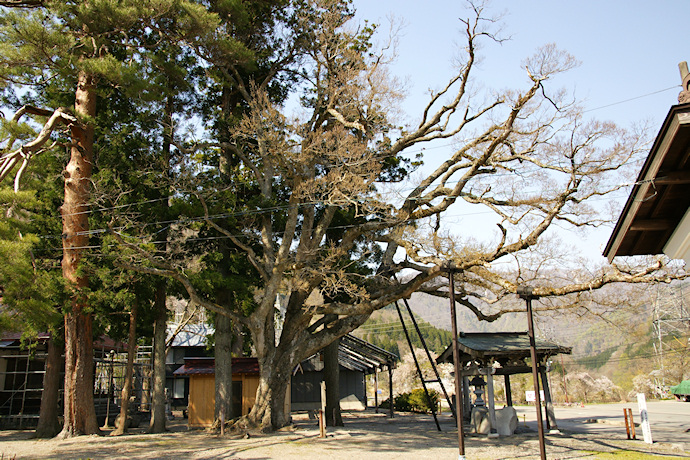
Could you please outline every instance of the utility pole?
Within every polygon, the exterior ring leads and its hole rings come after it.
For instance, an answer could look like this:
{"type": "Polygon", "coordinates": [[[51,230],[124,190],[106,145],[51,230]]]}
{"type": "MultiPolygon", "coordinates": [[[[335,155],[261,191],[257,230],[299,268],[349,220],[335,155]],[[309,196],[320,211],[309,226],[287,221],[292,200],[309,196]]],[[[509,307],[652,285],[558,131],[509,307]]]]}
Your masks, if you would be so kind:
{"type": "Polygon", "coordinates": [[[455,300],[454,271],[451,263],[449,260],[448,265],[449,292],[451,315],[451,323],[453,339],[452,342],[453,359],[455,380],[455,406],[456,421],[458,433],[458,441],[459,451],[458,460],[465,460],[464,427],[463,414],[462,375],[459,360],[458,339],[457,322],[455,300]]]}
{"type": "Polygon", "coordinates": [[[541,407],[541,400],[539,386],[538,363],[537,359],[536,344],[534,332],[534,325],[532,307],[531,303],[532,299],[538,299],[538,296],[533,294],[533,288],[528,286],[522,286],[517,289],[518,296],[525,300],[526,304],[528,320],[528,333],[530,345],[530,354],[533,380],[536,402],[535,400],[540,450],[541,459],[546,460],[545,442],[543,422],[541,407]]]}
{"type": "Polygon", "coordinates": [[[665,357],[677,354],[679,350],[673,347],[668,339],[670,337],[690,337],[690,315],[686,307],[683,291],[684,283],[680,282],[664,287],[664,292],[661,292],[661,287],[657,286],[656,296],[652,306],[653,331],[654,337],[653,344],[658,363],[660,374],[660,381],[657,381],[657,385],[662,392],[666,389],[665,370],[665,357]]]}

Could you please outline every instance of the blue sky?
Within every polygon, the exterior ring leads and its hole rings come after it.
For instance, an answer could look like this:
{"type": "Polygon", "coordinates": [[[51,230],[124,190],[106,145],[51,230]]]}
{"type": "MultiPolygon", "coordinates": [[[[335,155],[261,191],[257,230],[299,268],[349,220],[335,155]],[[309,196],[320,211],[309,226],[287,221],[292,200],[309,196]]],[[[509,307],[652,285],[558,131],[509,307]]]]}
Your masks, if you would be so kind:
{"type": "MultiPolygon", "coordinates": [[[[486,6],[488,15],[502,15],[502,36],[511,38],[501,44],[486,41],[481,51],[483,58],[479,69],[483,86],[490,88],[525,88],[527,81],[521,62],[541,46],[552,42],[573,55],[582,63],[579,67],[559,77],[552,85],[569,89],[583,104],[589,117],[613,121],[625,127],[644,121],[650,122],[655,136],[670,107],[676,103],[681,81],[677,63],[690,59],[690,51],[685,33],[690,15],[690,0],[663,0],[657,1],[623,0],[496,0],[486,6]]],[[[408,96],[403,108],[409,113],[418,113],[430,88],[439,89],[453,73],[453,58],[461,53],[463,42],[458,17],[470,17],[464,1],[432,0],[425,2],[409,0],[354,0],[358,18],[373,21],[386,30],[390,14],[405,23],[398,37],[398,57],[392,73],[407,80],[408,96]]],[[[561,236],[567,241],[577,245],[584,255],[602,261],[601,253],[611,231],[611,226],[586,234],[563,231],[561,236]]],[[[615,197],[622,205],[630,191],[626,190],[615,197]]],[[[434,151],[433,157],[444,155],[439,151],[434,151]]]]}
{"type": "MultiPolygon", "coordinates": [[[[521,61],[542,45],[552,43],[574,55],[581,63],[580,67],[563,76],[557,83],[574,90],[576,94],[597,117],[612,120],[623,124],[644,119],[662,120],[671,105],[677,103],[678,88],[607,107],[602,107],[680,85],[678,62],[690,59],[686,33],[690,16],[690,1],[590,0],[567,1],[555,0],[496,0],[487,7],[488,13],[503,14],[503,34],[511,39],[501,44],[485,42],[481,70],[487,86],[511,87],[526,83],[521,61]]],[[[462,42],[459,18],[469,16],[464,2],[442,0],[422,2],[410,0],[354,0],[358,16],[384,25],[390,13],[407,23],[399,36],[399,56],[395,69],[396,75],[409,77],[414,86],[410,90],[411,99],[419,96],[429,87],[438,87],[453,71],[452,60],[462,42]]]]}

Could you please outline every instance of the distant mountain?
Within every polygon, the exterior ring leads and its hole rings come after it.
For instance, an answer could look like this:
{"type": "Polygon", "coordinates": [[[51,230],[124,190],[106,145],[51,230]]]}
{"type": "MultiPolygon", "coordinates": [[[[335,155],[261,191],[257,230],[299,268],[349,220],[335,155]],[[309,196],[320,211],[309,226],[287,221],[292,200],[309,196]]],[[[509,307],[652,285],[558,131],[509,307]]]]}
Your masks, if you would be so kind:
{"type": "MultiPolygon", "coordinates": [[[[480,321],[471,311],[458,304],[456,310],[459,332],[496,332],[503,331],[507,332],[520,331],[527,331],[527,326],[525,315],[516,313],[505,315],[493,322],[480,321]]],[[[451,322],[449,300],[421,293],[414,293],[408,301],[413,312],[432,325],[441,329],[451,330],[451,322]]]]}

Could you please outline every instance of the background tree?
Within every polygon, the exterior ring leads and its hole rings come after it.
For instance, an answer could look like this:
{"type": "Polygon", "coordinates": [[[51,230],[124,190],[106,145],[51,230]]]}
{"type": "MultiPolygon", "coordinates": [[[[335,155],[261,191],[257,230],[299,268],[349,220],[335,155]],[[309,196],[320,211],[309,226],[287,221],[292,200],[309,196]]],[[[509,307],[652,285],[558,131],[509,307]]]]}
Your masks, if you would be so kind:
{"type": "MultiPolygon", "coordinates": [[[[36,161],[38,167],[25,176],[25,190],[15,193],[8,187],[0,188],[0,233],[2,260],[12,262],[3,264],[0,268],[0,302],[5,306],[0,315],[0,330],[20,331],[29,342],[40,332],[49,332],[41,406],[36,434],[39,438],[52,437],[60,431],[58,396],[64,362],[62,356],[64,341],[61,310],[65,299],[65,294],[60,272],[60,250],[56,251],[55,246],[60,239],[60,226],[55,211],[62,201],[62,189],[61,173],[63,166],[60,155],[44,155],[36,161]]],[[[34,132],[32,127],[19,121],[2,117],[0,138],[7,140],[2,150],[4,154],[12,144],[12,139],[22,139],[34,132]]],[[[12,105],[17,98],[7,90],[3,95],[3,105],[12,105]]]]}
{"type": "MultiPolygon", "coordinates": [[[[61,429],[58,410],[59,386],[63,363],[62,359],[63,339],[61,323],[60,302],[64,295],[55,259],[50,248],[51,244],[59,238],[59,233],[50,238],[49,231],[54,225],[42,226],[55,217],[39,198],[47,198],[46,189],[50,190],[52,183],[44,177],[49,186],[43,188],[42,193],[23,191],[17,194],[5,187],[0,189],[0,257],[5,261],[0,268],[0,331],[19,331],[28,343],[41,332],[50,332],[47,344],[46,371],[44,375],[40,414],[36,431],[36,438],[54,437],[61,429]],[[44,237],[40,240],[39,233],[44,237]]],[[[32,186],[41,183],[32,179],[32,186]]],[[[52,170],[47,166],[45,172],[52,170]]]]}
{"type": "MultiPolygon", "coordinates": [[[[216,148],[188,156],[175,165],[177,201],[190,204],[176,218],[197,220],[199,204],[213,214],[224,214],[232,203],[258,199],[256,186],[242,177],[246,175],[233,150],[227,147],[231,129],[247,109],[246,101],[236,81],[261,81],[271,101],[280,102],[285,96],[284,81],[290,80],[283,70],[287,63],[294,63],[294,50],[300,46],[299,34],[292,18],[301,2],[296,2],[290,9],[286,0],[256,3],[210,2],[208,6],[220,19],[219,33],[210,42],[200,43],[194,52],[203,62],[188,62],[185,69],[173,75],[184,75],[186,85],[197,92],[185,112],[175,113],[182,119],[198,112],[211,126],[210,132],[220,141],[216,148]],[[191,192],[200,189],[213,192],[214,199],[207,201],[191,192]]],[[[228,239],[218,239],[214,228],[184,227],[184,222],[168,229],[169,238],[191,242],[186,248],[187,260],[182,260],[174,254],[166,254],[157,247],[157,255],[186,267],[190,260],[195,260],[193,281],[200,294],[221,306],[212,317],[216,327],[214,352],[216,357],[216,418],[232,419],[231,348],[241,351],[245,326],[223,314],[223,310],[242,316],[254,308],[253,290],[257,274],[245,257],[239,257],[236,243],[228,239]]],[[[164,124],[170,133],[183,130],[182,123],[171,117],[164,124]]],[[[179,159],[186,147],[177,145],[169,150],[179,159]]],[[[189,48],[181,47],[171,56],[190,52],[189,48]]],[[[227,215],[228,225],[235,225],[236,219],[227,215]]],[[[136,233],[128,228],[126,232],[131,239],[136,233]]]]}

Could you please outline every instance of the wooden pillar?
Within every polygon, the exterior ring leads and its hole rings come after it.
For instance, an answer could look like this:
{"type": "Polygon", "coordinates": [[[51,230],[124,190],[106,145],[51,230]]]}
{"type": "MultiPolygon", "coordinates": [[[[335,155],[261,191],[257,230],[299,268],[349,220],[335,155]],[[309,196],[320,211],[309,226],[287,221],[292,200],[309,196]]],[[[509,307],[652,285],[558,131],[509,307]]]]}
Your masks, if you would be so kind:
{"type": "Polygon", "coordinates": [[[464,404],[463,405],[463,414],[464,418],[469,420],[471,416],[471,401],[469,387],[469,378],[466,376],[462,376],[462,395],[464,404]]]}
{"type": "Polygon", "coordinates": [[[389,398],[390,402],[389,417],[393,419],[394,413],[394,407],[393,384],[392,361],[391,363],[389,360],[388,364],[389,386],[389,398]]]}
{"type": "Polygon", "coordinates": [[[533,288],[528,286],[520,286],[517,290],[518,295],[526,301],[527,318],[528,328],[528,334],[530,345],[530,356],[535,396],[535,401],[540,452],[540,459],[547,460],[545,445],[545,441],[544,432],[539,383],[538,366],[539,361],[536,349],[536,345],[534,329],[534,322],[532,306],[532,300],[539,298],[533,294],[533,288]]]}
{"type": "Polygon", "coordinates": [[[496,422],[495,407],[495,397],[493,381],[493,376],[494,370],[490,367],[482,369],[483,373],[486,373],[487,378],[486,382],[487,382],[486,386],[487,390],[486,396],[487,404],[491,426],[489,437],[497,436],[496,422]]]}
{"type": "Polygon", "coordinates": [[[509,374],[505,374],[504,377],[505,388],[506,396],[506,405],[510,407],[513,406],[512,395],[512,393],[510,383],[510,378],[509,374]]]}
{"type": "Polygon", "coordinates": [[[546,419],[547,429],[552,430],[558,430],[557,422],[555,416],[554,408],[550,392],[548,381],[547,374],[544,367],[539,368],[541,378],[542,386],[544,392],[544,396],[546,411],[546,419]]]}

